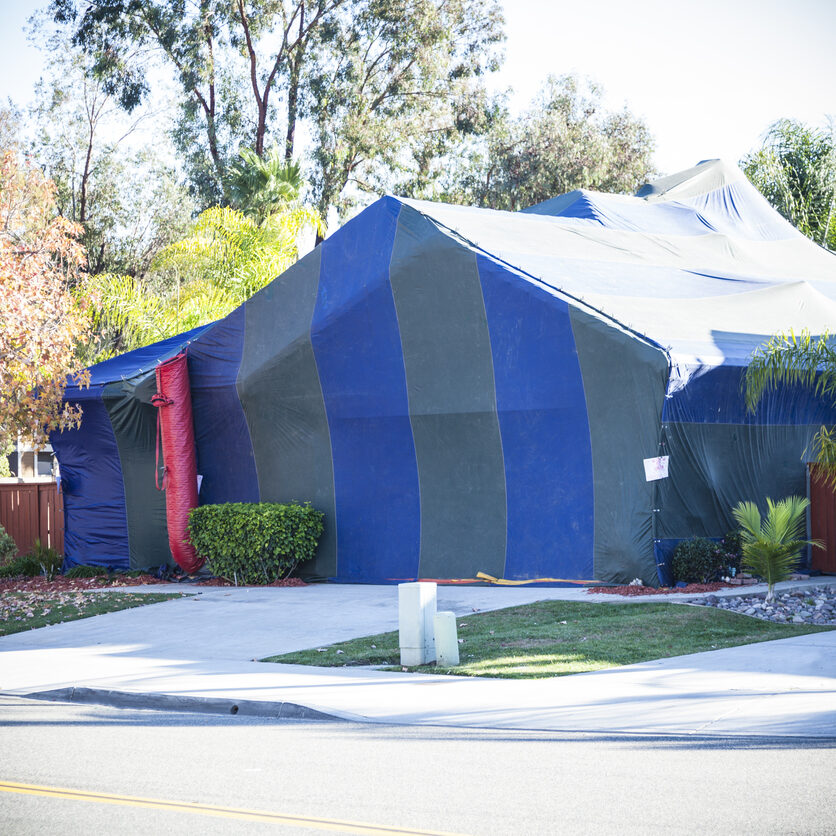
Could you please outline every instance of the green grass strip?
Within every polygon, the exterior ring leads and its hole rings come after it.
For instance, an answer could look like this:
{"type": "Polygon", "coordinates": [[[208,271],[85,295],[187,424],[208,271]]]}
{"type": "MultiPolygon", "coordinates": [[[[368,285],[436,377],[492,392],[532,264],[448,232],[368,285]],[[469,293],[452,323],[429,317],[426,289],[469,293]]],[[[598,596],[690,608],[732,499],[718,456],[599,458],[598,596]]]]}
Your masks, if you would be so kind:
{"type": "MultiPolygon", "coordinates": [[[[548,601],[457,618],[461,665],[455,668],[443,668],[432,665],[409,669],[435,673],[520,679],[550,677],[598,670],[674,656],[796,636],[833,628],[804,625],[781,625],[713,608],[660,603],[611,604],[548,601]]],[[[262,661],[332,667],[374,665],[399,667],[398,633],[394,631],[314,649],[269,657],[262,661]]]]}
{"type": "Polygon", "coordinates": [[[151,593],[135,594],[116,592],[89,592],[81,590],[44,594],[39,593],[6,591],[0,595],[0,636],[7,635],[50,625],[160,602],[180,597],[180,593],[151,593]]]}

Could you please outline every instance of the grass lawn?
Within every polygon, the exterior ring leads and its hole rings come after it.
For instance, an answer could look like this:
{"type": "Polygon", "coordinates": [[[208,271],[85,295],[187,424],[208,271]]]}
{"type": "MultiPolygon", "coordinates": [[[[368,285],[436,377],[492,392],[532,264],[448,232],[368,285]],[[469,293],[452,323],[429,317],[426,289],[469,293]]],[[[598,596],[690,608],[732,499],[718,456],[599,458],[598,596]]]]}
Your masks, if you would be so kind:
{"type": "MultiPolygon", "coordinates": [[[[509,678],[540,678],[586,672],[678,655],[796,636],[833,628],[798,625],[781,625],[713,608],[670,604],[601,604],[554,601],[543,602],[457,618],[461,666],[452,669],[428,665],[408,670],[461,675],[509,678]]],[[[320,648],[269,657],[262,661],[323,666],[349,666],[370,665],[399,666],[398,632],[394,631],[320,648]]]]}
{"type": "Polygon", "coordinates": [[[165,593],[135,594],[115,592],[89,592],[78,590],[41,593],[29,591],[13,591],[5,590],[0,597],[0,636],[6,635],[54,624],[145,605],[181,597],[179,593],[165,593]]]}

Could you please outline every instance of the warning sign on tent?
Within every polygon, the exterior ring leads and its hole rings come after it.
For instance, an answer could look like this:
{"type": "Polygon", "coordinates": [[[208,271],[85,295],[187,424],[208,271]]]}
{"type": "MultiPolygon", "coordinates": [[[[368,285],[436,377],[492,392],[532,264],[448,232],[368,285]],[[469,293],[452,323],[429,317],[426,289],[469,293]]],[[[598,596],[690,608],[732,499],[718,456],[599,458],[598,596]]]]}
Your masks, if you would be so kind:
{"type": "Polygon", "coordinates": [[[668,470],[669,456],[660,456],[662,457],[648,458],[643,460],[646,478],[646,481],[651,481],[668,478],[668,470]]]}

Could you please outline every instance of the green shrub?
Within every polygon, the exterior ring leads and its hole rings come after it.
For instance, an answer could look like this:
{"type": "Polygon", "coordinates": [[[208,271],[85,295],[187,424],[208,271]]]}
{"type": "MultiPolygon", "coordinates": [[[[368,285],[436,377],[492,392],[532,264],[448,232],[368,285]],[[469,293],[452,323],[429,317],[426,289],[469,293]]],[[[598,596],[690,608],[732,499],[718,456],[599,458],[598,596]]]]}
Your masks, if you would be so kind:
{"type": "Polygon", "coordinates": [[[1,525],[0,528],[0,566],[4,565],[14,558],[17,554],[17,547],[14,540],[5,530],[1,525]]]}
{"type": "Polygon", "coordinates": [[[42,574],[42,568],[39,562],[31,555],[19,555],[0,568],[0,578],[29,577],[35,577],[42,574]]]}
{"type": "Polygon", "coordinates": [[[29,554],[19,555],[0,568],[0,578],[25,577],[35,577],[43,574],[50,580],[59,572],[63,563],[63,558],[54,548],[41,546],[40,540],[36,540],[32,550],[29,554]]]}
{"type": "Polygon", "coordinates": [[[236,584],[268,584],[291,573],[298,564],[313,557],[322,531],[324,514],[307,504],[245,503],[230,503],[217,505],[205,505],[191,510],[189,517],[189,530],[191,542],[198,554],[205,558],[211,572],[236,584]]]}
{"type": "Polygon", "coordinates": [[[741,570],[742,551],[741,534],[739,530],[735,530],[727,533],[720,542],[719,547],[724,554],[724,564],[723,575],[736,574],[741,570]]]}
{"type": "Polygon", "coordinates": [[[697,583],[706,583],[716,580],[726,572],[725,553],[715,542],[706,538],[698,537],[680,542],[676,547],[673,553],[671,566],[674,582],[697,583]]]}
{"type": "Polygon", "coordinates": [[[108,571],[105,567],[94,565],[76,565],[71,568],[65,573],[65,577],[73,579],[106,576],[108,571]]]}
{"type": "Polygon", "coordinates": [[[42,545],[39,539],[36,539],[30,556],[40,567],[42,571],[35,574],[44,574],[48,580],[52,580],[58,572],[60,573],[63,563],[63,556],[59,553],[54,548],[42,545]]]}

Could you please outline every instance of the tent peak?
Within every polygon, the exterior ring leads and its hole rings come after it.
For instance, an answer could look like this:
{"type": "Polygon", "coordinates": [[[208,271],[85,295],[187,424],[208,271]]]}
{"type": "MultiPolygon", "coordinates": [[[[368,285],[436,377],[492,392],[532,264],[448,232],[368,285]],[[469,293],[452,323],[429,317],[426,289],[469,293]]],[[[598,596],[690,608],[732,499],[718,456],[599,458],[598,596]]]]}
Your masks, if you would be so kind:
{"type": "Polygon", "coordinates": [[[737,166],[727,163],[720,159],[707,159],[690,168],[646,183],[637,191],[635,196],[651,202],[690,199],[731,185],[746,179],[742,172],[737,166]]]}

